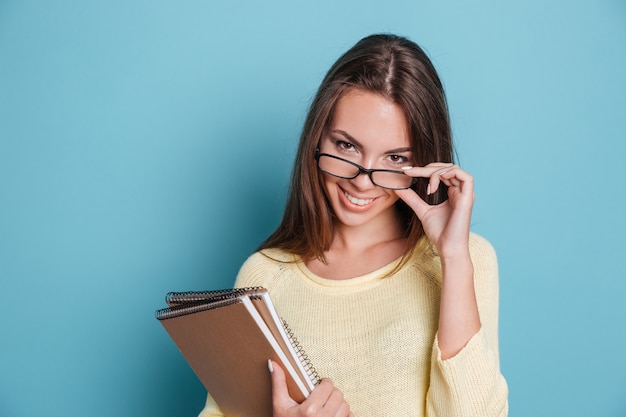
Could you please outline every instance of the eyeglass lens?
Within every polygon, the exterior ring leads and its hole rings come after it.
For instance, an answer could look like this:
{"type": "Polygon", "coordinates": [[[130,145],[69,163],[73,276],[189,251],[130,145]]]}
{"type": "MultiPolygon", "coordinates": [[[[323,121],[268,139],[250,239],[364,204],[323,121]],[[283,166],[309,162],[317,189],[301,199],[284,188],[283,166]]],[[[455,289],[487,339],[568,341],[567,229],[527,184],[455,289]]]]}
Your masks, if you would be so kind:
{"type": "MultiPolygon", "coordinates": [[[[318,165],[321,170],[331,175],[343,178],[350,179],[357,177],[361,171],[359,166],[349,161],[326,155],[320,155],[318,161],[318,165]]],[[[386,188],[395,189],[402,189],[409,188],[413,182],[413,178],[402,173],[403,172],[383,171],[385,170],[377,171],[375,170],[369,174],[372,181],[375,185],[386,188]]]]}

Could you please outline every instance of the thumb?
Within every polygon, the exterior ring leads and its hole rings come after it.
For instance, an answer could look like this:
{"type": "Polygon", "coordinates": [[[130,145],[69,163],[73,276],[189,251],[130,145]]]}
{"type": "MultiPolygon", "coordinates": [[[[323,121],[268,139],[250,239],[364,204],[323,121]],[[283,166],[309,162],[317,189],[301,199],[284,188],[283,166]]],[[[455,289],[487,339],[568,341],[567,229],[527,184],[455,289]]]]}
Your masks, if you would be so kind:
{"type": "Polygon", "coordinates": [[[271,374],[272,388],[272,400],[275,413],[277,408],[282,410],[298,405],[289,395],[287,386],[285,373],[281,366],[276,362],[268,359],[268,366],[271,374]]]}

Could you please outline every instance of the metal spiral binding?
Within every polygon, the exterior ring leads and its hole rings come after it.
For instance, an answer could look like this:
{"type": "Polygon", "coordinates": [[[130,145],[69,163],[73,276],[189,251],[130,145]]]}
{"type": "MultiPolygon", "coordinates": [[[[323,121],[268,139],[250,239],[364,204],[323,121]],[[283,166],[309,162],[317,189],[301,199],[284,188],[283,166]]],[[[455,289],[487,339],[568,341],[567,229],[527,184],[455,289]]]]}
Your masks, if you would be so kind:
{"type": "Polygon", "coordinates": [[[287,324],[285,320],[281,318],[282,323],[289,340],[289,343],[293,346],[295,350],[299,360],[303,366],[306,373],[311,382],[315,385],[319,384],[321,378],[317,372],[314,368],[304,349],[300,344],[290,328],[287,324]]]}
{"type": "Polygon", "coordinates": [[[162,320],[196,313],[202,311],[207,311],[239,302],[236,298],[228,297],[208,304],[203,301],[199,301],[177,305],[168,308],[157,310],[155,315],[158,320],[162,320]]]}
{"type": "Polygon", "coordinates": [[[223,299],[236,297],[246,293],[259,291],[263,287],[247,287],[243,288],[236,288],[216,290],[197,291],[177,292],[171,292],[166,295],[166,303],[171,306],[179,305],[185,303],[202,302],[202,301],[223,299]]]}

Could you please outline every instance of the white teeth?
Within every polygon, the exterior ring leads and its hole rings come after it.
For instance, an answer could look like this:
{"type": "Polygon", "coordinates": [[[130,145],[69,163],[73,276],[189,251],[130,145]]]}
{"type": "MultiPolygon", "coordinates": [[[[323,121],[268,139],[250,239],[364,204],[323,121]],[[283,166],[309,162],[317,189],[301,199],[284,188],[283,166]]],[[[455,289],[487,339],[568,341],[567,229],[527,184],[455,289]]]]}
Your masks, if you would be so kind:
{"type": "Polygon", "coordinates": [[[358,199],[352,196],[346,192],[344,192],[345,197],[352,203],[356,205],[360,205],[361,206],[366,205],[374,201],[374,199],[358,199]]]}

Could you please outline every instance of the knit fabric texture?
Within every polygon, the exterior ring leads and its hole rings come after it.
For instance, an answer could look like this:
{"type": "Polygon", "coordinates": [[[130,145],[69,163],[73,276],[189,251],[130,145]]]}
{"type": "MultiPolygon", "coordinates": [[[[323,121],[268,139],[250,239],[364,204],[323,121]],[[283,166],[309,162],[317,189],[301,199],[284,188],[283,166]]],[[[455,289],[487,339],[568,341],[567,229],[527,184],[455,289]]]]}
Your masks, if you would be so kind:
{"type": "MultiPolygon", "coordinates": [[[[498,273],[496,255],[490,243],[476,234],[470,234],[470,252],[474,267],[474,283],[482,327],[454,357],[442,360],[437,341],[437,333],[441,280],[441,266],[436,251],[423,244],[400,269],[396,270],[399,260],[363,276],[344,280],[328,280],[315,275],[297,257],[279,250],[269,250],[254,254],[244,263],[236,280],[236,287],[261,286],[267,288],[278,311],[290,326],[320,376],[329,377],[342,392],[356,417],[410,416],[449,417],[473,416],[488,417],[502,417],[508,415],[508,389],[499,367],[498,340],[498,273]]],[[[209,395],[205,409],[200,413],[200,417],[223,416],[209,395]]]]}

